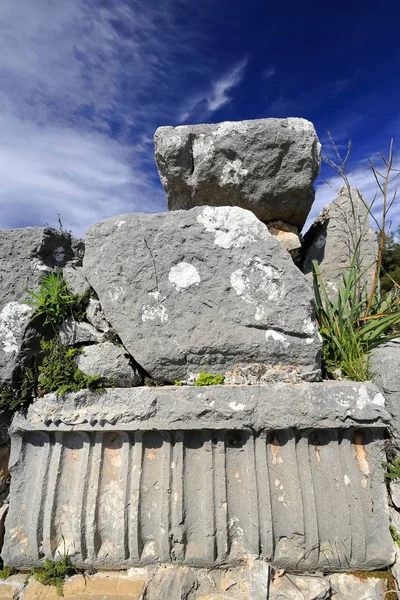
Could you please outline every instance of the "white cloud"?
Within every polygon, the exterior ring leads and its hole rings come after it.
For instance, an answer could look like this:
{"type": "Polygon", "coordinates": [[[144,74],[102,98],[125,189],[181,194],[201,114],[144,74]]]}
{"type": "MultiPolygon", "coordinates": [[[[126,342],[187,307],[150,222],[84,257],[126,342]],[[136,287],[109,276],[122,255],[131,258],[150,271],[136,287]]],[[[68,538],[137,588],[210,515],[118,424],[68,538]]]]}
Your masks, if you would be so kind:
{"type": "Polygon", "coordinates": [[[227,93],[239,85],[243,79],[245,68],[247,64],[247,59],[244,59],[235,65],[226,73],[212,84],[212,89],[206,98],[208,109],[211,112],[218,110],[231,101],[231,97],[227,93]]]}
{"type": "Polygon", "coordinates": [[[274,66],[272,65],[263,70],[261,75],[263,79],[267,80],[274,76],[276,74],[276,70],[274,66]]]}

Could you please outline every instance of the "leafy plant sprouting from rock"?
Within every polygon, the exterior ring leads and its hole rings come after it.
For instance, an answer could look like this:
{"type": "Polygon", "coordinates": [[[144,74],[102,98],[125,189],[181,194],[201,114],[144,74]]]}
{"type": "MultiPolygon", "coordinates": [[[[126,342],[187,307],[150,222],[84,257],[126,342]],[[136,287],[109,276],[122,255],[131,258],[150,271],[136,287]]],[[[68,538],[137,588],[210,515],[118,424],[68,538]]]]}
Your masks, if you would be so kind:
{"type": "Polygon", "coordinates": [[[63,278],[61,271],[55,271],[42,276],[40,289],[37,293],[30,290],[25,290],[35,299],[27,303],[35,309],[34,318],[44,317],[44,325],[51,325],[56,331],[65,319],[72,316],[76,316],[80,321],[83,317],[87,298],[73,294],[69,291],[67,282],[63,278]]]}
{"type": "Polygon", "coordinates": [[[385,478],[392,480],[399,480],[400,478],[400,456],[388,462],[384,462],[383,465],[387,470],[385,474],[385,478]]]}
{"type": "Polygon", "coordinates": [[[46,586],[55,586],[57,595],[59,596],[63,596],[63,586],[66,577],[76,574],[79,570],[71,564],[68,552],[64,550],[63,554],[60,553],[60,557],[59,560],[55,561],[48,559],[44,559],[44,567],[42,567],[31,569],[35,579],[46,586]]]}
{"type": "Polygon", "coordinates": [[[220,374],[214,375],[210,373],[202,372],[201,372],[196,380],[194,385],[197,386],[203,386],[216,385],[223,384],[224,382],[224,375],[220,374]]]}
{"type": "MultiPolygon", "coordinates": [[[[370,352],[378,346],[392,339],[400,337],[400,299],[397,294],[388,294],[384,300],[380,301],[379,278],[382,268],[382,260],[385,244],[386,228],[389,211],[396,197],[396,189],[389,198],[389,185],[400,175],[400,171],[393,167],[393,142],[391,142],[388,157],[381,156],[385,166],[382,174],[371,162],[370,165],[382,198],[381,218],[379,222],[372,210],[377,197],[368,205],[357,190],[358,198],[367,208],[366,224],[370,215],[378,229],[378,252],[371,284],[368,289],[364,281],[365,269],[361,268],[360,249],[362,230],[355,238],[350,240],[352,249],[352,259],[347,273],[343,273],[343,286],[339,287],[336,300],[330,300],[317,261],[313,262],[313,280],[316,305],[316,318],[323,341],[323,361],[326,371],[333,376],[339,371],[340,375],[359,381],[367,380],[371,377],[370,366],[370,352]]],[[[349,141],[346,157],[342,157],[335,143],[331,140],[338,162],[328,159],[324,159],[344,182],[353,207],[353,191],[350,184],[347,169],[351,146],[349,141]]],[[[398,285],[393,281],[394,286],[398,285]]]]}
{"type": "Polygon", "coordinates": [[[104,389],[101,376],[89,376],[84,374],[77,366],[75,359],[83,350],[80,348],[70,348],[60,343],[56,338],[49,341],[42,340],[41,345],[42,350],[45,354],[42,363],[39,367],[39,373],[38,386],[41,394],[55,392],[61,396],[68,392],[76,391],[82,389],[100,390],[104,389]]]}

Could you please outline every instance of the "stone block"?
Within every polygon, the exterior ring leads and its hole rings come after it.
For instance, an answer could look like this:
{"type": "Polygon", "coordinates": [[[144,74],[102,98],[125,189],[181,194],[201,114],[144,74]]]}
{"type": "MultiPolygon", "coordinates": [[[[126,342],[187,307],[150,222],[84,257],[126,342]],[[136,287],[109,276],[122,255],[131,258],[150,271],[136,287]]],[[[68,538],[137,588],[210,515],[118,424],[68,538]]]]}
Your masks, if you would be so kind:
{"type": "Polygon", "coordinates": [[[133,387],[141,383],[141,377],[137,370],[132,367],[129,355],[121,345],[114,344],[110,342],[91,345],[84,348],[82,354],[77,356],[76,361],[79,368],[82,372],[89,376],[93,376],[97,375],[107,382],[116,387],[133,387]]]}
{"type": "Polygon", "coordinates": [[[260,119],[251,121],[229,122],[207,125],[192,125],[175,127],[160,127],[155,134],[155,156],[161,181],[167,193],[169,210],[188,209],[198,206],[238,206],[252,211],[261,221],[282,220],[301,228],[305,221],[314,199],[313,182],[320,169],[320,145],[313,124],[303,119],[289,118],[285,119],[260,119]]]}
{"type": "Polygon", "coordinates": [[[73,562],[80,567],[123,568],[136,565],[166,563],[208,567],[221,564],[236,564],[253,556],[272,563],[274,567],[300,571],[322,570],[327,571],[382,568],[393,562],[393,546],[388,527],[388,508],[382,460],[384,428],[387,418],[380,394],[373,385],[349,383],[309,384],[244,387],[217,386],[200,390],[192,387],[114,389],[101,394],[85,392],[68,395],[61,404],[54,396],[36,401],[25,415],[16,415],[12,426],[11,497],[3,556],[7,565],[21,567],[41,564],[43,556],[53,558],[67,546],[73,562]]]}
{"type": "Polygon", "coordinates": [[[92,226],[87,232],[84,265],[87,278],[97,294],[107,320],[135,361],[156,380],[172,382],[202,371],[228,373],[237,367],[256,363],[273,368],[282,376],[282,366],[289,366],[307,380],[318,380],[320,376],[320,357],[321,341],[314,322],[314,297],[310,283],[294,264],[290,256],[264,225],[250,212],[237,207],[202,207],[189,210],[152,215],[132,214],[108,219],[92,226]]]}

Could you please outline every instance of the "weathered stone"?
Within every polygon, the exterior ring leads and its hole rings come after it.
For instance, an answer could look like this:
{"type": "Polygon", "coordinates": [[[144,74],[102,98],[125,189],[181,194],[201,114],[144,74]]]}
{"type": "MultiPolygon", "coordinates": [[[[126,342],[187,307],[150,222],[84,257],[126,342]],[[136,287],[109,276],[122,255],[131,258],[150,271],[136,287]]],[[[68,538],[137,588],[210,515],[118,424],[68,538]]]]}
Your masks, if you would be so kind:
{"type": "Polygon", "coordinates": [[[68,265],[63,269],[63,279],[67,282],[69,290],[71,293],[82,296],[89,291],[90,287],[84,275],[83,267],[68,265]]]}
{"type": "Polygon", "coordinates": [[[314,322],[314,303],[311,285],[296,267],[288,254],[260,221],[250,212],[237,207],[205,207],[154,215],[134,214],[108,219],[91,227],[87,233],[84,266],[86,274],[100,301],[107,319],[137,363],[155,379],[171,381],[182,379],[200,371],[227,372],[238,366],[258,363],[270,366],[292,365],[306,378],[318,379],[321,341],[314,322]]]}
{"type": "Polygon", "coordinates": [[[299,238],[298,232],[298,228],[292,225],[290,225],[281,221],[274,221],[267,223],[268,230],[271,234],[278,239],[278,240],[288,252],[292,254],[296,254],[301,247],[301,242],[299,238]]]}
{"type": "Polygon", "coordinates": [[[344,574],[334,574],[328,577],[332,590],[332,600],[384,600],[386,597],[386,584],[382,579],[371,576],[364,579],[359,578],[354,575],[342,573],[344,574]]]}
{"type": "Polygon", "coordinates": [[[10,382],[16,370],[30,362],[32,355],[39,351],[39,336],[36,330],[37,322],[32,323],[35,327],[31,327],[32,308],[25,303],[32,300],[26,290],[39,291],[42,275],[56,268],[62,268],[69,263],[78,265],[82,258],[82,243],[66,233],[49,228],[29,227],[24,229],[0,230],[0,382],[10,382]]]}
{"type": "Polygon", "coordinates": [[[6,504],[3,504],[0,508],[0,554],[4,542],[5,528],[5,520],[8,510],[9,506],[6,502],[6,504]]]}
{"type": "Polygon", "coordinates": [[[357,189],[351,188],[351,199],[347,188],[342,187],[337,198],[330,204],[324,208],[304,237],[303,250],[302,271],[311,278],[313,259],[318,262],[329,297],[336,297],[338,286],[343,285],[343,273],[348,272],[357,244],[360,239],[358,266],[361,272],[365,272],[360,282],[365,282],[370,286],[372,281],[376,260],[378,244],[375,232],[369,222],[367,207],[357,189]]]}
{"type": "Polygon", "coordinates": [[[55,394],[49,394],[32,404],[25,415],[16,414],[13,421],[13,430],[41,431],[44,423],[46,427],[58,427],[67,432],[72,426],[75,431],[102,430],[106,425],[109,430],[159,430],[177,429],[181,430],[210,429],[248,429],[252,430],[289,428],[300,429],[319,428],[352,428],[367,423],[368,427],[385,428],[391,417],[385,408],[383,396],[372,383],[340,382],[331,381],[318,383],[304,383],[293,385],[281,383],[264,386],[238,386],[220,385],[201,387],[184,386],[144,387],[128,389],[108,389],[100,394],[86,390],[64,395],[62,403],[55,394]]]}
{"type": "Polygon", "coordinates": [[[400,340],[395,340],[375,349],[371,354],[373,380],[382,391],[386,400],[386,406],[392,417],[389,426],[392,442],[400,451],[400,340]]]}
{"type": "Polygon", "coordinates": [[[99,375],[108,383],[120,388],[125,387],[133,387],[141,383],[141,377],[137,370],[132,367],[130,363],[130,358],[126,351],[122,346],[109,342],[96,344],[85,347],[82,354],[78,355],[76,359],[79,369],[87,375],[92,376],[99,375]]]}
{"type": "Polygon", "coordinates": [[[250,121],[230,122],[208,125],[196,125],[173,127],[160,127],[155,134],[155,156],[160,177],[167,194],[169,210],[188,209],[198,206],[238,206],[252,211],[261,221],[281,220],[301,228],[305,221],[314,199],[313,183],[320,169],[320,145],[312,122],[297,118],[282,119],[262,119],[250,121]]]}
{"type": "Polygon", "coordinates": [[[64,321],[61,326],[59,332],[59,338],[61,343],[63,344],[72,346],[77,344],[102,342],[104,339],[103,333],[98,331],[91,325],[85,322],[78,322],[71,318],[64,321]]]}
{"type": "Polygon", "coordinates": [[[24,574],[17,574],[10,577],[5,580],[0,581],[0,600],[18,600],[21,598],[21,594],[25,586],[27,578],[24,574]]]}
{"type": "MultiPolygon", "coordinates": [[[[398,543],[393,539],[393,546],[395,557],[395,559],[391,567],[392,573],[397,585],[398,589],[400,589],[400,547],[398,543]]],[[[390,518],[391,526],[393,528],[393,532],[400,540],[400,516],[399,512],[391,507],[389,510],[390,514],[390,518]]]]}
{"type": "Polygon", "coordinates": [[[6,488],[8,484],[9,472],[8,468],[10,453],[10,448],[9,444],[3,444],[0,448],[0,493],[2,493],[6,488]]]}
{"type": "MultiPolygon", "coordinates": [[[[145,584],[144,573],[136,576],[130,576],[125,573],[121,574],[104,572],[86,576],[80,575],[73,576],[66,581],[63,587],[63,596],[72,600],[141,600],[145,584]]],[[[54,586],[45,586],[31,578],[27,587],[24,593],[24,600],[58,600],[59,596],[54,586]]]]}
{"type": "Polygon", "coordinates": [[[118,568],[147,563],[181,563],[194,566],[235,565],[253,555],[289,571],[372,569],[385,567],[393,562],[393,546],[389,528],[386,490],[382,464],[385,413],[381,396],[371,384],[283,384],[248,387],[215,386],[203,389],[188,387],[116,389],[99,394],[85,392],[67,395],[62,403],[52,395],[35,402],[24,415],[16,415],[12,425],[11,496],[3,558],[9,566],[39,565],[42,553],[50,559],[67,547],[73,563],[83,567],[118,568]]]}
{"type": "Polygon", "coordinates": [[[98,331],[106,332],[110,330],[110,325],[106,319],[99,300],[92,298],[90,298],[86,311],[86,317],[89,323],[93,325],[98,331]]]}
{"type": "Polygon", "coordinates": [[[307,576],[301,576],[287,573],[276,576],[271,580],[270,589],[269,600],[325,600],[330,597],[330,585],[328,580],[321,575],[307,576]]]}
{"type": "Polygon", "coordinates": [[[390,492],[390,496],[395,507],[399,509],[400,507],[400,481],[398,480],[393,480],[395,481],[390,481],[389,486],[390,492]]]}

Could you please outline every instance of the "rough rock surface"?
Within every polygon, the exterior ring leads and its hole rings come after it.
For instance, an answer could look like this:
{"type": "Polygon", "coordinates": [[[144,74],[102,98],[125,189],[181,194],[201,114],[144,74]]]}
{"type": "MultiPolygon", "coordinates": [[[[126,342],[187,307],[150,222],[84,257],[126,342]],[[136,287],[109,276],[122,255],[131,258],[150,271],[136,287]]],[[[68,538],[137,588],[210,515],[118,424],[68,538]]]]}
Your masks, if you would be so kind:
{"type": "Polygon", "coordinates": [[[114,386],[120,388],[133,387],[141,383],[141,375],[131,366],[129,356],[123,347],[109,342],[96,344],[85,347],[82,354],[78,356],[76,360],[79,368],[82,372],[89,376],[99,375],[104,379],[106,383],[110,383],[114,386]]]}
{"type": "Polygon", "coordinates": [[[104,334],[96,330],[91,324],[84,322],[78,322],[71,318],[64,321],[61,326],[59,332],[59,336],[61,344],[73,346],[77,344],[103,342],[104,340],[104,334]]]}
{"type": "Polygon", "coordinates": [[[271,234],[278,239],[285,249],[293,255],[297,255],[298,252],[301,247],[301,242],[298,233],[298,228],[292,225],[287,224],[281,221],[273,221],[266,224],[268,229],[271,234]]]}
{"type": "Polygon", "coordinates": [[[0,231],[0,382],[10,382],[16,369],[28,362],[33,352],[39,351],[39,337],[35,328],[31,326],[31,317],[33,310],[24,302],[33,300],[25,290],[29,289],[37,292],[39,288],[41,275],[56,268],[63,268],[67,263],[76,264],[81,263],[83,252],[83,243],[69,234],[49,228],[29,227],[28,228],[0,231]]]}
{"type": "Polygon", "coordinates": [[[90,324],[94,326],[98,330],[104,332],[109,332],[110,326],[105,317],[99,301],[93,298],[90,298],[86,311],[86,318],[90,324]]]}
{"type": "Polygon", "coordinates": [[[194,566],[233,565],[252,556],[263,558],[275,567],[300,572],[382,568],[394,562],[393,543],[390,535],[386,489],[382,465],[385,413],[381,395],[372,384],[349,384],[308,384],[243,387],[213,386],[207,390],[190,387],[112,389],[101,394],[83,392],[67,395],[61,403],[54,395],[40,399],[13,420],[12,437],[10,511],[7,518],[3,559],[8,565],[21,567],[40,564],[43,552],[50,559],[67,544],[73,563],[82,567],[119,568],[147,563],[179,563],[194,566]]]}
{"type": "Polygon", "coordinates": [[[152,387],[141,387],[130,389],[109,389],[99,394],[85,390],[65,395],[62,403],[55,394],[50,394],[32,404],[26,414],[14,416],[13,428],[32,431],[42,427],[43,422],[49,427],[56,425],[67,431],[72,425],[75,429],[84,431],[87,426],[100,430],[106,425],[110,429],[139,430],[177,429],[181,430],[200,429],[248,429],[252,430],[286,428],[306,429],[319,427],[332,428],[352,428],[367,422],[369,427],[385,428],[391,417],[386,410],[384,398],[376,386],[370,383],[342,382],[331,381],[318,383],[302,383],[294,385],[279,383],[266,386],[239,386],[219,385],[204,387],[180,386],[152,387]]]}
{"type": "Polygon", "coordinates": [[[351,188],[351,199],[346,188],[342,187],[337,198],[330,204],[324,208],[304,237],[303,248],[302,271],[312,278],[312,260],[318,261],[329,296],[335,297],[339,285],[343,285],[343,274],[349,268],[358,239],[362,239],[359,247],[360,257],[359,265],[361,270],[366,272],[362,280],[370,284],[372,280],[378,247],[375,233],[369,222],[367,208],[361,199],[358,190],[351,188]]]}
{"type": "Polygon", "coordinates": [[[68,265],[63,269],[63,278],[67,283],[69,287],[69,291],[74,294],[83,296],[87,292],[88,292],[90,287],[83,273],[83,268],[78,266],[68,265]]]}
{"type": "Polygon", "coordinates": [[[373,350],[371,358],[374,383],[380,388],[386,399],[386,406],[392,417],[389,426],[392,441],[399,452],[400,450],[400,340],[395,340],[373,350]]]}
{"type": "Polygon", "coordinates": [[[318,379],[321,341],[315,326],[312,286],[295,266],[289,255],[261,222],[250,212],[237,207],[199,207],[188,211],[177,211],[155,215],[133,214],[108,219],[92,226],[87,233],[84,266],[86,275],[98,296],[107,319],[134,360],[155,379],[173,381],[201,371],[226,372],[238,366],[256,363],[275,366],[293,365],[304,377],[318,379]]]}
{"type": "Polygon", "coordinates": [[[285,119],[264,119],[236,122],[226,122],[210,125],[194,125],[174,127],[160,127],[155,134],[155,156],[161,180],[167,193],[169,210],[189,209],[195,206],[238,206],[252,211],[264,222],[280,219],[301,228],[305,221],[314,199],[313,182],[320,169],[320,145],[313,124],[303,119],[289,118],[285,119]]]}
{"type": "MultiPolygon", "coordinates": [[[[194,569],[177,565],[156,567],[132,568],[127,571],[103,571],[92,574],[88,573],[75,575],[67,579],[63,587],[63,597],[72,600],[266,600],[268,595],[269,567],[261,561],[250,561],[242,566],[209,569],[203,568],[194,569]]],[[[4,583],[0,583],[0,600],[59,600],[55,586],[44,586],[32,577],[28,581],[22,575],[9,577],[4,583]]]]}
{"type": "Polygon", "coordinates": [[[328,580],[321,575],[307,576],[300,576],[287,573],[279,576],[275,576],[271,582],[269,592],[269,600],[325,600],[330,597],[330,585],[328,580]]]}
{"type": "Polygon", "coordinates": [[[342,574],[334,574],[328,577],[330,583],[332,588],[332,600],[384,600],[386,597],[386,587],[385,583],[382,579],[371,576],[365,579],[360,579],[360,578],[350,574],[342,574]]]}

